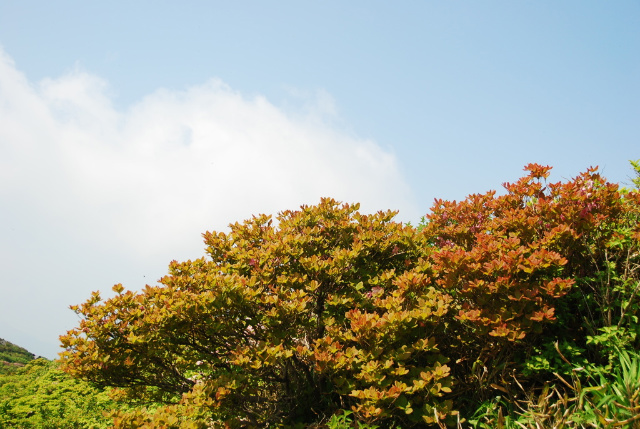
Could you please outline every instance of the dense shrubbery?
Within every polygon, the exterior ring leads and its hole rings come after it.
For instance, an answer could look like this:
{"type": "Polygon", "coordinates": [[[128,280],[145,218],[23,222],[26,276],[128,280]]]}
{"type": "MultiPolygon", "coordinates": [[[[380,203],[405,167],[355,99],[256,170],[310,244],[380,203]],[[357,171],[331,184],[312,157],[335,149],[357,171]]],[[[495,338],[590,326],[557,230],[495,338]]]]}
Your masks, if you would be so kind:
{"type": "Polygon", "coordinates": [[[619,422],[629,425],[639,412],[639,385],[628,381],[637,375],[639,336],[640,192],[621,190],[591,169],[566,183],[546,183],[550,168],[529,164],[527,177],[506,186],[506,194],[472,195],[460,202],[438,201],[418,228],[394,222],[392,212],[362,215],[356,206],[325,199],[318,205],[281,213],[275,221],[264,215],[231,226],[230,233],[205,233],[208,258],[170,264],[170,274],[137,294],[115,285],[117,296],[103,302],[98,293],[74,310],[83,317],[78,328],[61,337],[65,350],[61,359],[66,372],[102,385],[122,388],[122,394],[149,404],[113,417],[117,428],[307,425],[324,424],[333,427],[360,424],[401,427],[457,425],[464,421],[486,427],[559,421],[575,426],[619,422]],[[583,387],[604,382],[601,390],[583,387]]]}
{"type": "Polygon", "coordinates": [[[102,413],[118,406],[109,399],[106,393],[93,387],[87,383],[70,377],[58,368],[58,363],[41,358],[31,361],[11,375],[0,376],[0,428],[31,429],[90,428],[96,429],[107,428],[111,421],[102,413]]]}
{"type": "MultiPolygon", "coordinates": [[[[262,424],[309,422],[327,419],[340,408],[354,408],[359,418],[374,421],[396,418],[420,421],[433,418],[436,407],[445,416],[449,406],[438,399],[450,390],[451,380],[445,357],[440,354],[434,340],[435,331],[442,330],[450,298],[430,287],[426,275],[413,272],[425,247],[413,228],[392,221],[393,213],[360,216],[356,206],[340,205],[328,198],[319,205],[279,215],[277,226],[265,215],[232,226],[231,234],[209,233],[205,235],[210,259],[171,264],[171,274],[161,280],[162,287],[148,287],[142,294],[122,293],[102,304],[97,296],[76,310],[84,316],[81,327],[62,339],[69,350],[65,355],[67,371],[106,384],[154,389],[136,389],[134,394],[160,401],[178,400],[183,393],[183,407],[170,407],[160,418],[178,417],[186,406],[189,419],[196,408],[214,411],[215,418],[262,424]]],[[[142,421],[136,416],[129,425],[138,427],[142,421]]]]}
{"type": "MultiPolygon", "coordinates": [[[[506,184],[507,194],[497,197],[492,193],[471,196],[459,203],[438,202],[426,219],[423,227],[442,262],[437,270],[441,287],[453,295],[457,313],[454,322],[455,339],[451,345],[440,344],[442,352],[460,364],[453,366],[453,375],[458,384],[456,404],[468,414],[479,403],[485,406],[498,394],[515,413],[520,403],[533,404],[531,392],[545,392],[543,399],[553,383],[561,403],[582,393],[581,383],[612,376],[623,358],[630,366],[637,365],[639,323],[640,195],[637,191],[621,191],[617,185],[608,183],[593,169],[566,183],[546,183],[549,168],[533,165],[528,167],[530,174],[515,184],[506,184]]],[[[588,396],[563,408],[562,413],[573,406],[577,419],[588,396]]],[[[626,396],[636,395],[635,408],[629,413],[640,412],[637,387],[626,396]]],[[[529,424],[536,412],[520,410],[529,424]]],[[[595,411],[590,417],[599,422],[595,411]]]]}

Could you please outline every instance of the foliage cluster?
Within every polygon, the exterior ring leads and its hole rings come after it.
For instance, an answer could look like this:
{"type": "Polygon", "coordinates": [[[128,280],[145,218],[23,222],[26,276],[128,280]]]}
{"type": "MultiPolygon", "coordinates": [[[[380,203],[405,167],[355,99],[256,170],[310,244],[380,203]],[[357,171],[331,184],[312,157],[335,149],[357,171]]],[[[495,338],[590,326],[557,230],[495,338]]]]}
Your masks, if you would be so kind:
{"type": "MultiPolygon", "coordinates": [[[[106,384],[133,387],[134,395],[165,402],[181,399],[189,418],[199,409],[215,410],[216,419],[259,425],[325,420],[338,408],[353,408],[360,419],[373,421],[397,416],[412,422],[446,415],[451,405],[438,399],[450,391],[451,379],[445,357],[440,354],[432,335],[443,328],[442,317],[448,310],[449,298],[428,285],[426,275],[409,271],[419,263],[423,246],[412,228],[392,221],[394,214],[389,212],[367,216],[357,213],[358,205],[341,205],[327,198],[320,205],[281,213],[276,226],[269,216],[260,216],[232,227],[230,233],[205,233],[210,258],[171,264],[170,275],[161,280],[162,287],[148,287],[141,293],[123,292],[121,285],[114,288],[119,295],[101,304],[98,294],[75,310],[84,316],[80,328],[64,336],[66,371],[106,384]]],[[[171,406],[164,411],[163,421],[179,419],[182,407],[171,406]]],[[[136,417],[126,425],[139,426],[145,422],[136,417]]]]}
{"type": "Polygon", "coordinates": [[[11,375],[0,376],[0,427],[22,429],[48,429],[69,428],[100,429],[109,427],[111,421],[102,413],[117,407],[104,391],[96,389],[87,383],[70,377],[59,369],[59,363],[40,358],[31,361],[11,375]]]}
{"type": "Polygon", "coordinates": [[[507,194],[497,197],[492,193],[471,196],[459,203],[438,201],[423,228],[441,261],[438,271],[440,285],[452,295],[458,304],[456,338],[449,355],[464,363],[461,370],[467,380],[478,379],[474,392],[480,392],[501,378],[510,378],[515,372],[521,375],[570,370],[572,365],[564,366],[554,343],[559,343],[563,352],[585,364],[606,365],[618,348],[638,350],[639,283],[640,195],[637,191],[621,192],[616,184],[607,183],[593,168],[568,183],[544,183],[550,168],[530,165],[530,175],[513,184],[505,184],[507,194]],[[483,368],[483,376],[477,376],[474,368],[483,368]]]}
{"type": "Polygon", "coordinates": [[[556,374],[563,385],[559,388],[547,383],[542,390],[537,392],[525,392],[519,400],[499,396],[483,403],[468,421],[472,426],[480,429],[543,428],[640,428],[640,355],[620,350],[617,365],[610,369],[600,367],[595,369],[575,368],[577,372],[587,371],[582,377],[574,374],[568,379],[556,374]],[[581,378],[585,379],[588,384],[582,383],[581,378]]]}
{"type": "MultiPolygon", "coordinates": [[[[393,221],[393,211],[362,215],[357,206],[324,199],[317,205],[281,213],[275,220],[265,214],[231,226],[229,233],[205,232],[208,258],[171,264],[169,274],[137,294],[114,285],[115,297],[103,301],[96,291],[86,303],[72,307],[81,317],[80,326],[60,338],[66,350],[61,356],[64,371],[102,385],[122,388],[122,394],[154,405],[114,414],[116,428],[165,427],[245,427],[329,425],[404,427],[460,425],[465,416],[475,425],[488,424],[494,410],[504,426],[506,411],[525,419],[528,413],[515,408],[519,403],[572,411],[579,420],[596,403],[601,411],[605,400],[635,410],[639,387],[626,385],[629,401],[620,403],[624,381],[636,369],[640,326],[640,192],[609,183],[593,168],[567,182],[547,183],[550,168],[530,163],[526,177],[505,186],[506,192],[471,195],[461,202],[437,200],[419,228],[393,221]],[[548,399],[557,391],[557,403],[534,402],[534,393],[548,399]],[[618,374],[621,356],[630,363],[618,374]],[[474,418],[480,411],[489,416],[484,419],[474,418]],[[601,390],[587,387],[604,382],[601,390]]],[[[618,423],[627,419],[612,408],[590,417],[618,423]]]]}

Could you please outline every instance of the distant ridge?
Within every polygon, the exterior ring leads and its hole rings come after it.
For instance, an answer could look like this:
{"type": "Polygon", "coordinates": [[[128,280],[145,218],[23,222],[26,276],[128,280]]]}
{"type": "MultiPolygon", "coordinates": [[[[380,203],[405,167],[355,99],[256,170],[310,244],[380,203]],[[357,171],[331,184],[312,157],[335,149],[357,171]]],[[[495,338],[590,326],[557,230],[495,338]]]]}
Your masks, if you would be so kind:
{"type": "Polygon", "coordinates": [[[36,359],[35,355],[27,350],[1,338],[0,339],[0,374],[4,374],[16,371],[16,369],[25,365],[30,361],[36,359]]]}

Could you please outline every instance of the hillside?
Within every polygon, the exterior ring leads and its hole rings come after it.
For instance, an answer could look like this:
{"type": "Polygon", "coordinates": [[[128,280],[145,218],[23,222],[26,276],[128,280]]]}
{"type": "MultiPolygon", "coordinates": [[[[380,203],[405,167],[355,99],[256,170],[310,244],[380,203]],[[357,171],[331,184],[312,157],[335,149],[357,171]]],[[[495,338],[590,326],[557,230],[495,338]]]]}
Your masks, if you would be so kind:
{"type": "Polygon", "coordinates": [[[0,339],[0,374],[4,374],[13,372],[18,368],[23,366],[31,360],[35,359],[35,355],[27,350],[1,338],[0,339]]]}

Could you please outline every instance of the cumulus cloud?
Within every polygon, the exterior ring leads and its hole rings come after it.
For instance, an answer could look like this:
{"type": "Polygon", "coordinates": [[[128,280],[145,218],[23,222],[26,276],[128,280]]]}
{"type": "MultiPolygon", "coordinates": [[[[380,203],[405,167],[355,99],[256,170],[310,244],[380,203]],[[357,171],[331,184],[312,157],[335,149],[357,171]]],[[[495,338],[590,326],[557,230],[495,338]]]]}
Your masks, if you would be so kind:
{"type": "Polygon", "coordinates": [[[4,257],[2,285],[4,324],[11,324],[12,332],[32,330],[38,323],[47,325],[39,339],[61,333],[69,324],[67,305],[84,300],[91,290],[102,289],[115,272],[127,278],[136,266],[152,266],[148,284],[162,275],[155,268],[175,260],[202,256],[201,232],[224,229],[227,224],[260,213],[271,213],[317,202],[323,195],[350,202],[361,202],[363,211],[399,208],[402,220],[416,219],[418,213],[393,153],[368,140],[357,138],[331,126],[327,116],[337,115],[331,95],[321,92],[300,112],[283,111],[261,96],[248,97],[215,79],[183,91],[159,89],[125,110],[114,109],[106,81],[77,69],[61,77],[45,79],[37,83],[28,81],[5,52],[0,51],[0,197],[4,208],[0,257],[4,257]],[[27,318],[19,306],[43,317],[27,318]]]}

